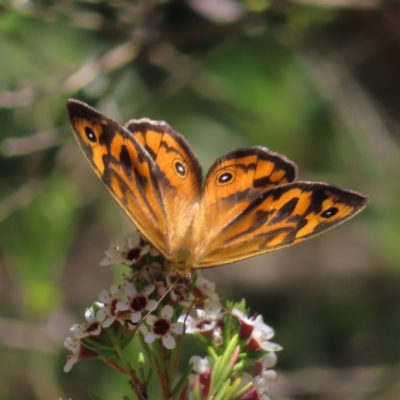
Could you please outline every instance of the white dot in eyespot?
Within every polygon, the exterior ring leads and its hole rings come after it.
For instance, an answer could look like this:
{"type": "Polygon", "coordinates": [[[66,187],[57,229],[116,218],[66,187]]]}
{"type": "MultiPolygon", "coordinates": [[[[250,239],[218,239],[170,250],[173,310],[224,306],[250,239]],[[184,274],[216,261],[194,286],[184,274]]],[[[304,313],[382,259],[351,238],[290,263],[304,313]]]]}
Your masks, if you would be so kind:
{"type": "Polygon", "coordinates": [[[182,176],[184,176],[186,174],[186,170],[183,164],[179,162],[176,162],[175,165],[175,169],[178,174],[182,176]]]}

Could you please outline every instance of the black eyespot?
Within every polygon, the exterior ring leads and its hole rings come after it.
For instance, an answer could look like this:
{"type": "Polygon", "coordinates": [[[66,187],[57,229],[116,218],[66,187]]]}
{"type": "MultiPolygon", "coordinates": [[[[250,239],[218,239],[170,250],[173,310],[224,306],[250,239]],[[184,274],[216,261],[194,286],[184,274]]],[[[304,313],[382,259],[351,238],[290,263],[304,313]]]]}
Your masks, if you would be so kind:
{"type": "Polygon", "coordinates": [[[337,214],[339,210],[337,207],[332,207],[324,211],[319,215],[324,218],[329,218],[337,214]]]}
{"type": "Polygon", "coordinates": [[[187,172],[186,168],[183,163],[182,163],[179,161],[175,161],[174,164],[175,171],[182,177],[186,177],[187,172]]]}
{"type": "Polygon", "coordinates": [[[88,140],[92,142],[96,142],[97,140],[97,138],[93,130],[89,127],[85,127],[85,133],[88,140]]]}
{"type": "Polygon", "coordinates": [[[217,179],[217,183],[222,184],[226,184],[232,182],[234,178],[234,174],[230,172],[225,172],[220,175],[219,175],[217,179]]]}

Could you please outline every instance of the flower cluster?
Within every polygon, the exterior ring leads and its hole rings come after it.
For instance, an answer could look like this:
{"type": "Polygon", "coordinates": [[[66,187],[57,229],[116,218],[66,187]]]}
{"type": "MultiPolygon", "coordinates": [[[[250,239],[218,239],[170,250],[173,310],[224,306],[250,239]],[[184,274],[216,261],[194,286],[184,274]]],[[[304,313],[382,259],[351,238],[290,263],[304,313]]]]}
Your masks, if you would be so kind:
{"type": "Polygon", "coordinates": [[[218,395],[222,399],[267,400],[268,389],[275,378],[275,372],[271,369],[276,361],[275,351],[281,350],[280,346],[270,341],[274,334],[273,329],[264,323],[261,315],[248,317],[244,301],[237,304],[228,304],[225,309],[220,305],[214,284],[206,279],[197,271],[191,282],[180,285],[169,281],[169,272],[163,268],[163,257],[135,231],[124,236],[108,250],[102,265],[121,263],[131,268],[119,284],[113,284],[108,291],[102,290],[98,299],[86,312],[84,324],[75,324],[71,329],[71,336],[66,339],[64,345],[70,352],[64,370],[68,372],[78,360],[96,357],[131,378],[131,385],[138,398],[148,398],[147,389],[152,370],[156,372],[163,398],[170,398],[172,393],[179,393],[179,399],[208,399],[218,395]],[[197,340],[210,354],[204,358],[193,356],[186,369],[177,381],[179,360],[184,333],[196,335],[197,340]],[[139,368],[132,370],[132,360],[127,359],[124,350],[135,336],[139,339],[142,351],[139,355],[139,368]]]}

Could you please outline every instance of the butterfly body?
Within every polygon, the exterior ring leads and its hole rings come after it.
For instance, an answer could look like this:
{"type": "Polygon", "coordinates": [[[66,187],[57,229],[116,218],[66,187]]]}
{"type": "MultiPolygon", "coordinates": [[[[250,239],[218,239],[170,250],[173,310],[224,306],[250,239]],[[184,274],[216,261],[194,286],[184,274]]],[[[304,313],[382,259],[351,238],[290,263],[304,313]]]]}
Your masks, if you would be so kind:
{"type": "Polygon", "coordinates": [[[260,146],[237,150],[217,159],[203,180],[200,164],[183,136],[176,132],[166,123],[145,118],[129,121],[124,127],[83,102],[70,99],[67,104],[71,125],[80,145],[98,176],[145,237],[154,245],[167,260],[168,267],[180,276],[187,276],[193,269],[210,267],[233,262],[303,241],[345,221],[363,209],[368,199],[359,193],[318,182],[296,181],[297,166],[285,157],[260,146]]]}

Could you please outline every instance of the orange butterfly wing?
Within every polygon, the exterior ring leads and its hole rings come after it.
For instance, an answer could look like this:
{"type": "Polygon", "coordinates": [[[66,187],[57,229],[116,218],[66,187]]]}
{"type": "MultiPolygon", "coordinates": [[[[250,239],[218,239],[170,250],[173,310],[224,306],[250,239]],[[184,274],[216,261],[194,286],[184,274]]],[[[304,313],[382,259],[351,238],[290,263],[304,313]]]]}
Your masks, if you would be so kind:
{"type": "Polygon", "coordinates": [[[154,121],[145,118],[137,120],[131,120],[125,126],[151,156],[156,166],[156,174],[166,213],[168,231],[169,255],[172,256],[186,247],[189,252],[195,244],[191,241],[194,237],[193,231],[195,214],[199,203],[202,190],[202,171],[197,158],[192,151],[189,145],[183,136],[174,130],[166,123],[162,121],[154,121]]]}
{"type": "Polygon", "coordinates": [[[78,141],[96,173],[116,200],[130,217],[139,229],[154,245],[162,254],[167,255],[169,250],[165,235],[168,228],[165,208],[159,184],[159,179],[156,166],[152,158],[135,137],[127,130],[111,119],[103,115],[93,108],[80,101],[69,99],[67,105],[71,125],[78,141]]]}
{"type": "Polygon", "coordinates": [[[286,158],[263,147],[259,146],[248,149],[240,149],[230,153],[216,160],[206,176],[201,206],[204,217],[203,223],[207,228],[207,239],[210,240],[219,235],[221,229],[226,226],[241,213],[260,195],[269,189],[295,180],[297,173],[297,166],[286,158]]]}
{"type": "Polygon", "coordinates": [[[200,164],[185,139],[164,122],[146,119],[132,120],[123,127],[86,104],[76,100],[69,100],[67,105],[71,124],[78,141],[97,174],[117,201],[145,236],[169,261],[172,268],[184,275],[194,268],[210,267],[235,261],[281,248],[307,239],[349,219],[365,207],[368,198],[359,193],[316,182],[294,182],[297,172],[296,165],[283,156],[262,147],[238,150],[218,159],[210,169],[203,187],[200,164]]]}
{"type": "Polygon", "coordinates": [[[340,189],[324,183],[300,181],[286,184],[269,189],[259,196],[228,224],[222,228],[210,245],[207,252],[202,258],[199,267],[210,267],[214,265],[232,262],[271,251],[297,243],[323,232],[347,220],[362,210],[367,202],[367,198],[359,193],[353,191],[340,189]]]}

